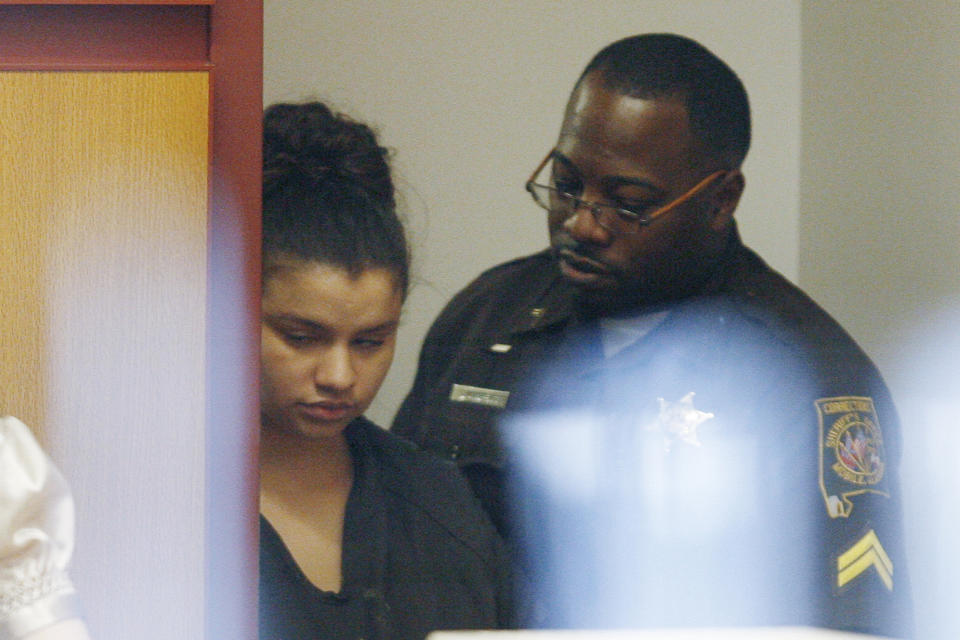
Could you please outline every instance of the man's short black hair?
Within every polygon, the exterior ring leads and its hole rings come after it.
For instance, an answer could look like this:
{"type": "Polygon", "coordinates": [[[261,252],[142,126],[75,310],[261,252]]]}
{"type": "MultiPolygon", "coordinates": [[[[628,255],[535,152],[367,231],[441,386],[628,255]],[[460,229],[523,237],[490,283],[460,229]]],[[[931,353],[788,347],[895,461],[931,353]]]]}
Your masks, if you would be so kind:
{"type": "Polygon", "coordinates": [[[678,99],[686,106],[692,131],[729,169],[739,167],[748,151],[751,135],[750,110],[746,91],[741,81],[727,64],[694,40],[673,34],[644,34],[626,38],[610,44],[594,56],[581,75],[578,85],[588,73],[597,72],[605,86],[619,93],[641,99],[670,98],[678,99]]]}

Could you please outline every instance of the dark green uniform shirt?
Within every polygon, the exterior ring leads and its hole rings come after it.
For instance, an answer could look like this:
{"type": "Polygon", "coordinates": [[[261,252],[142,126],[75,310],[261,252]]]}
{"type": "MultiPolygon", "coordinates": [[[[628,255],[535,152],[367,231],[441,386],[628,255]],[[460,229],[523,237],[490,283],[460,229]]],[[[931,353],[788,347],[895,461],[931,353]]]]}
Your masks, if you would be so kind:
{"type": "Polygon", "coordinates": [[[665,314],[651,331],[610,358],[600,354],[598,322],[577,318],[574,290],[561,279],[552,256],[546,251],[488,270],[449,303],[426,337],[414,386],[398,413],[393,430],[460,464],[496,524],[526,553],[527,571],[540,598],[538,623],[547,626],[673,626],[799,624],[908,637],[911,624],[897,476],[900,447],[899,421],[888,391],[874,365],[843,329],[810,299],[734,238],[725,261],[701,294],[640,311],[665,314]],[[579,488],[573,499],[561,489],[572,477],[579,488]],[[518,496],[511,510],[506,496],[518,496]]]}

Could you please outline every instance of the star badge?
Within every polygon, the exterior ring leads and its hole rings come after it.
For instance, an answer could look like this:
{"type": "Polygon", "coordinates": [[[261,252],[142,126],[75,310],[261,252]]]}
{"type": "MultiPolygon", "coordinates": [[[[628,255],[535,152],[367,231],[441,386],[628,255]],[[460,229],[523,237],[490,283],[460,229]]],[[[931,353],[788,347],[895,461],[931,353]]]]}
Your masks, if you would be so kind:
{"type": "Polygon", "coordinates": [[[693,404],[693,398],[695,393],[691,391],[684,396],[677,402],[670,402],[661,397],[658,400],[660,407],[659,413],[656,419],[649,429],[663,434],[665,451],[669,452],[675,443],[680,442],[700,447],[701,443],[698,438],[697,429],[702,423],[713,418],[714,414],[696,409],[693,404]]]}

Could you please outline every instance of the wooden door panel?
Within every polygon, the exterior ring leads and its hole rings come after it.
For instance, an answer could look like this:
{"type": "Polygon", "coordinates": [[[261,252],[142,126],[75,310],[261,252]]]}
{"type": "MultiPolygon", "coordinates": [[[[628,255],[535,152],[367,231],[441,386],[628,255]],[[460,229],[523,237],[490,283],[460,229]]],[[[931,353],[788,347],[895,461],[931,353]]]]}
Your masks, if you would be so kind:
{"type": "Polygon", "coordinates": [[[23,243],[20,264],[13,264],[19,291],[29,292],[29,311],[42,322],[23,322],[12,332],[3,331],[4,353],[17,353],[22,337],[30,352],[4,361],[27,391],[4,408],[44,431],[46,446],[73,485],[77,510],[78,545],[72,572],[95,636],[116,637],[113,630],[138,638],[197,638],[203,635],[204,569],[203,565],[205,404],[204,394],[209,132],[209,73],[95,73],[7,72],[0,74],[0,122],[4,122],[0,151],[5,159],[0,181],[0,207],[16,221],[23,243]]]}
{"type": "Polygon", "coordinates": [[[224,0],[217,2],[0,2],[0,254],[5,270],[0,287],[0,412],[16,414],[34,427],[75,488],[78,532],[74,574],[94,637],[179,638],[256,638],[256,493],[257,387],[262,7],[260,1],[224,0]]]}

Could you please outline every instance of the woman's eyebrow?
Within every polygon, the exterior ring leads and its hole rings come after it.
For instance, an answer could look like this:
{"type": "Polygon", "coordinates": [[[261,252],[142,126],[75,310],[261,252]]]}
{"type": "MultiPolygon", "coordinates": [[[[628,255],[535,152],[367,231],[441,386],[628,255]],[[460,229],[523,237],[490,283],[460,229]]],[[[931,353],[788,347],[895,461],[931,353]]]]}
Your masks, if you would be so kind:
{"type": "MultiPolygon", "coordinates": [[[[271,324],[284,324],[293,325],[317,332],[324,332],[329,330],[328,326],[299,316],[287,314],[265,314],[264,319],[271,324]]],[[[370,333],[391,332],[399,327],[399,321],[395,320],[388,321],[371,327],[361,328],[356,333],[370,333]]]]}
{"type": "Polygon", "coordinates": [[[265,314],[263,319],[272,324],[288,324],[302,326],[317,331],[322,331],[327,329],[323,324],[298,316],[287,314],[265,314]]]}
{"type": "Polygon", "coordinates": [[[398,328],[399,324],[399,321],[392,320],[382,324],[372,327],[361,330],[361,333],[369,333],[390,332],[398,328]]]}

